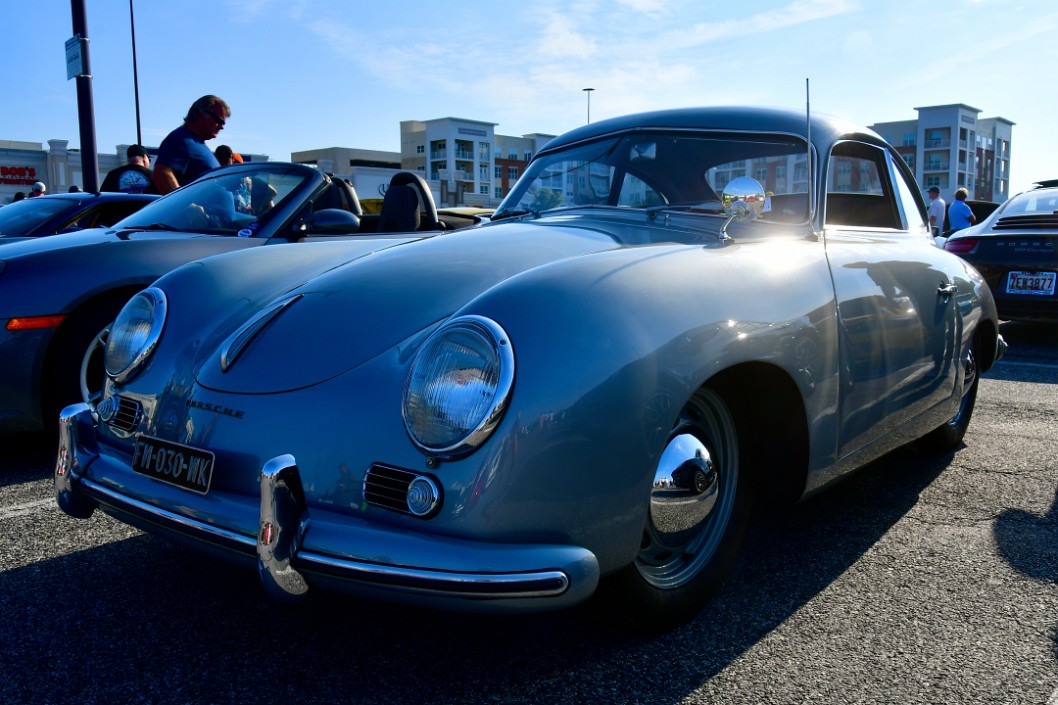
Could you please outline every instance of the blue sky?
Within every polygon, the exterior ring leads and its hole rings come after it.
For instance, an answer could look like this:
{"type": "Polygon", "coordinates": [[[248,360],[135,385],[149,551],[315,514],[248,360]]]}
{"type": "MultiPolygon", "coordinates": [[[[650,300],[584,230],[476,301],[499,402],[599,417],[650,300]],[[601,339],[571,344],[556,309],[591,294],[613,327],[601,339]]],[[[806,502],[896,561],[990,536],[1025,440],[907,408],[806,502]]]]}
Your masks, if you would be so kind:
{"type": "MultiPolygon", "coordinates": [[[[1011,183],[1014,192],[1044,178],[1058,178],[1058,97],[1054,67],[1058,65],[1058,4],[1051,0],[973,0],[933,4],[907,0],[762,0],[746,4],[704,0],[591,0],[514,3],[472,0],[377,2],[350,0],[133,0],[143,142],[153,147],[180,122],[193,100],[209,92],[223,97],[233,108],[232,118],[216,143],[286,161],[292,151],[339,146],[398,151],[400,120],[456,117],[495,122],[500,134],[563,133],[587,119],[587,87],[591,87],[591,120],[668,107],[742,104],[805,108],[805,79],[810,79],[812,109],[864,123],[914,119],[916,106],[963,103],[1014,122],[1011,183]]],[[[40,142],[63,138],[80,147],[75,80],[67,80],[64,42],[73,35],[70,0],[4,1],[0,29],[6,67],[0,84],[0,139],[40,142]]],[[[135,141],[136,124],[128,0],[86,0],[98,149],[112,154],[116,145],[135,141]]]]}

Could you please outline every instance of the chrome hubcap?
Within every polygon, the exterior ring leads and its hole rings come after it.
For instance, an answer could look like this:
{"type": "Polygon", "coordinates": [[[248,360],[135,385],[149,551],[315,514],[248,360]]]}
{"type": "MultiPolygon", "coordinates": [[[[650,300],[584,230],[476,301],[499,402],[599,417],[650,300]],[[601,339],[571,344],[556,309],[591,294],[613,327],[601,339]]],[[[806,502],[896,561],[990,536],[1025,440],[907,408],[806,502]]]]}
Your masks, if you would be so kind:
{"type": "Polygon", "coordinates": [[[658,588],[677,588],[693,579],[713,556],[728,525],[732,509],[738,472],[737,441],[733,422],[722,401],[714,393],[704,390],[685,409],[661,456],[656,469],[649,501],[649,515],[636,565],[646,581],[658,588]]]}

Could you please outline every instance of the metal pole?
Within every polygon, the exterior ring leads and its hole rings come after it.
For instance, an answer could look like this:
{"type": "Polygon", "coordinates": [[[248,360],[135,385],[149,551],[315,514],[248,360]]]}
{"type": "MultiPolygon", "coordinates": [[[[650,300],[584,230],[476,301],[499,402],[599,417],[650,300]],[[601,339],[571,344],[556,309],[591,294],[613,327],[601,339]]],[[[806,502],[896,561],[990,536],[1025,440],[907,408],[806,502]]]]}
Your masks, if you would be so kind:
{"type": "Polygon", "coordinates": [[[591,92],[595,90],[594,88],[584,88],[583,91],[586,92],[587,98],[587,123],[591,124],[590,123],[590,98],[591,92]]]}
{"type": "Polygon", "coordinates": [[[83,46],[83,72],[76,77],[77,89],[83,187],[87,193],[99,193],[98,159],[94,121],[94,111],[88,43],[87,19],[85,5],[85,0],[71,0],[73,34],[85,40],[83,46]]]}
{"type": "Polygon", "coordinates": [[[136,114],[136,128],[137,144],[143,146],[141,131],[140,110],[140,106],[138,86],[138,76],[136,50],[135,28],[133,6],[133,0],[129,0],[130,12],[130,20],[132,47],[132,57],[134,80],[135,110],[136,114]]]}

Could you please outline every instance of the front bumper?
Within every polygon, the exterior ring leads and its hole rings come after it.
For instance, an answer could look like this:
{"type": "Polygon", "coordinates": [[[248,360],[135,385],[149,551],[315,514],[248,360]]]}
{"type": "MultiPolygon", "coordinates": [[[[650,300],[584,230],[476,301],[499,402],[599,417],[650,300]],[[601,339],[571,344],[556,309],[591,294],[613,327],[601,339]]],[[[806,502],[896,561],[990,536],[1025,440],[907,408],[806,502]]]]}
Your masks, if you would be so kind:
{"type": "Polygon", "coordinates": [[[256,536],[241,533],[142,501],[90,478],[88,470],[106,472],[106,466],[117,462],[100,454],[95,441],[94,421],[87,405],[76,404],[66,408],[60,418],[60,441],[54,476],[57,503],[70,517],[87,518],[97,508],[120,520],[150,532],[159,533],[220,556],[256,566],[266,593],[285,602],[302,598],[315,586],[373,598],[472,612],[524,612],[565,608],[586,600],[598,587],[599,567],[596,557],[585,548],[561,545],[489,543],[409,531],[313,507],[307,507],[295,458],[287,454],[268,461],[261,471],[261,497],[256,536]]]}
{"type": "Polygon", "coordinates": [[[0,369],[4,370],[0,378],[0,432],[17,432],[36,431],[44,428],[41,406],[41,378],[44,356],[56,329],[39,329],[11,332],[3,328],[4,321],[0,321],[0,369]]]}

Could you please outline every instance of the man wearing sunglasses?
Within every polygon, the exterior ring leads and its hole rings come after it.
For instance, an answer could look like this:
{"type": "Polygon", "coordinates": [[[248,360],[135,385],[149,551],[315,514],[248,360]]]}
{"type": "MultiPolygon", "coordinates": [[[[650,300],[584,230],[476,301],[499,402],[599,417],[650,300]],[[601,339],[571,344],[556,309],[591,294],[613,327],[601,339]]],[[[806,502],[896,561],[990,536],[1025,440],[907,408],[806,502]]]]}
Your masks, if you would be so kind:
{"type": "Polygon", "coordinates": [[[220,166],[217,159],[205,142],[218,136],[231,114],[229,106],[220,98],[214,95],[206,95],[195,101],[184,119],[184,124],[171,132],[160,144],[153,174],[153,181],[158,193],[163,195],[192,181],[204,173],[220,166]]]}

